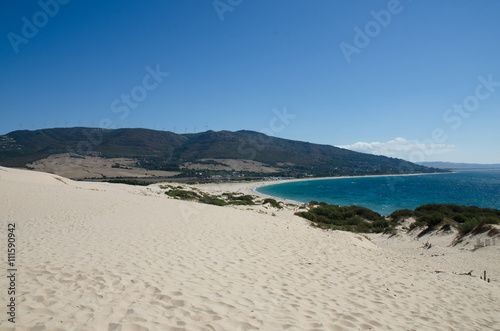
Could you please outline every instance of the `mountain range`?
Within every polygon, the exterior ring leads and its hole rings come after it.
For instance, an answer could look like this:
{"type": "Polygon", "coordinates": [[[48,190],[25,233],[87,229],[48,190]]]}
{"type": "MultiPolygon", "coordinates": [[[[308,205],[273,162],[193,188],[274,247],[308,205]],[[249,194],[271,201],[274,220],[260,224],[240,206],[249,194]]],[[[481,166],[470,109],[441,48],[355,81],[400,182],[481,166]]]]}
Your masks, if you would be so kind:
{"type": "MultiPolygon", "coordinates": [[[[400,159],[361,153],[328,145],[323,145],[285,139],[269,136],[253,131],[210,131],[188,134],[177,134],[172,132],[143,129],[106,129],[75,127],[34,130],[19,130],[0,136],[0,165],[4,166],[32,168],[55,155],[65,155],[66,159],[85,158],[98,158],[97,163],[103,160],[117,160],[107,167],[118,169],[144,169],[150,171],[168,171],[179,177],[205,177],[230,176],[249,177],[270,176],[303,177],[351,175],[425,173],[444,171],[437,169],[415,164],[400,159]],[[128,159],[128,163],[119,162],[128,159]]],[[[45,164],[40,170],[57,173],[45,164]]],[[[59,168],[65,166],[58,160],[59,168]]]]}

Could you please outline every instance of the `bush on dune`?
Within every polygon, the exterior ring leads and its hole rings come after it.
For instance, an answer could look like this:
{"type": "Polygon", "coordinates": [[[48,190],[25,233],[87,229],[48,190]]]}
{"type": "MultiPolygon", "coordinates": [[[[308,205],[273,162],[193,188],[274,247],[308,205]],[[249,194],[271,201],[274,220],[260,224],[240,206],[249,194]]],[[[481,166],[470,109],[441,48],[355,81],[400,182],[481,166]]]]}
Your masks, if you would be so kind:
{"type": "Polygon", "coordinates": [[[269,204],[268,203],[273,207],[280,209],[282,209],[283,208],[279,202],[278,202],[274,199],[270,198],[266,198],[265,200],[264,198],[263,205],[265,204],[269,204]]]}
{"type": "Polygon", "coordinates": [[[425,227],[421,234],[428,233],[444,222],[448,224],[454,224],[451,221],[458,223],[458,229],[462,235],[472,232],[476,232],[485,231],[492,228],[484,226],[490,224],[500,224],[500,210],[470,206],[464,206],[449,204],[428,204],[420,206],[413,211],[408,209],[397,210],[392,213],[388,219],[373,211],[367,208],[356,206],[346,206],[330,205],[323,203],[318,204],[315,202],[309,204],[310,208],[307,212],[297,212],[296,215],[303,217],[323,228],[333,228],[350,231],[380,233],[395,233],[395,226],[399,224],[405,219],[409,217],[414,217],[416,221],[410,225],[410,230],[420,227],[425,227]]]}
{"type": "Polygon", "coordinates": [[[164,193],[175,198],[189,200],[196,200],[201,197],[200,196],[200,195],[195,192],[186,190],[176,189],[173,189],[164,193]]]}
{"type": "Polygon", "coordinates": [[[406,209],[395,210],[390,216],[392,220],[399,221],[402,219],[405,219],[414,216],[414,212],[412,210],[406,209]]]}
{"type": "Polygon", "coordinates": [[[238,195],[231,193],[226,193],[222,195],[228,196],[227,197],[229,201],[229,204],[236,205],[255,205],[254,200],[253,202],[254,197],[250,195],[238,195]]]}
{"type": "Polygon", "coordinates": [[[466,234],[474,230],[479,224],[479,220],[476,219],[476,218],[472,218],[474,219],[469,220],[459,225],[459,229],[460,233],[465,234],[466,234]]]}
{"type": "Polygon", "coordinates": [[[228,205],[226,204],[228,203],[223,200],[214,196],[206,195],[199,199],[199,201],[206,204],[210,204],[219,206],[223,206],[228,205]]]}
{"type": "Polygon", "coordinates": [[[472,231],[476,228],[480,227],[486,224],[500,224],[500,210],[486,208],[482,208],[474,206],[465,206],[450,204],[426,204],[415,209],[415,214],[417,217],[417,221],[425,224],[428,229],[432,229],[446,219],[453,220],[458,223],[458,228],[461,234],[464,235],[472,231]]]}
{"type": "Polygon", "coordinates": [[[303,217],[314,223],[323,227],[349,231],[362,232],[383,232],[389,230],[392,225],[389,221],[385,220],[383,216],[367,208],[356,206],[347,206],[329,205],[325,203],[316,204],[310,203],[310,206],[316,206],[305,212],[297,212],[296,215],[303,217]]]}

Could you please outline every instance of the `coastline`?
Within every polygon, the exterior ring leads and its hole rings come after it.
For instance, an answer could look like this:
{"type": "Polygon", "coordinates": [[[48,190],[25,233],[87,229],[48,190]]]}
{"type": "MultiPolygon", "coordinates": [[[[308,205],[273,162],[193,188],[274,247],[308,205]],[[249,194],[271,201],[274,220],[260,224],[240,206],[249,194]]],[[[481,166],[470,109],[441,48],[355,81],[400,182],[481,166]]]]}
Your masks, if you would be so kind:
{"type": "MultiPolygon", "coordinates": [[[[287,179],[279,180],[275,183],[269,183],[265,185],[261,185],[254,188],[257,189],[261,187],[290,182],[312,181],[317,180],[329,180],[351,178],[366,178],[389,177],[398,177],[413,176],[430,175],[445,174],[443,173],[415,173],[413,174],[393,174],[379,175],[347,176],[329,177],[307,178],[287,179]]],[[[449,173],[454,173],[453,171],[449,173]]]]}
{"type": "Polygon", "coordinates": [[[291,199],[287,199],[258,192],[257,189],[262,187],[287,183],[307,181],[328,180],[351,178],[363,178],[386,177],[397,177],[412,176],[431,175],[444,174],[442,173],[417,173],[413,174],[395,174],[375,175],[353,176],[324,177],[312,178],[296,178],[284,179],[268,180],[249,182],[218,183],[207,183],[190,185],[207,191],[212,194],[221,194],[223,190],[218,188],[223,188],[227,190],[231,190],[234,192],[238,192],[246,194],[253,194],[263,198],[272,198],[283,202],[299,204],[301,205],[305,203],[305,202],[296,201],[291,199]]]}

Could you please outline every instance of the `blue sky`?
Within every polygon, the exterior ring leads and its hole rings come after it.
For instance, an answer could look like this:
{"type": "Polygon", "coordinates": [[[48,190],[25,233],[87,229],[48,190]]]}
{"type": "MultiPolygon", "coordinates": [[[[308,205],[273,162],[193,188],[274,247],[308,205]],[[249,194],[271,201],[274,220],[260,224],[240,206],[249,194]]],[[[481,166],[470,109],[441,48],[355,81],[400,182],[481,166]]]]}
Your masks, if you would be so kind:
{"type": "Polygon", "coordinates": [[[356,150],[405,158],[414,161],[442,161],[500,163],[500,1],[441,1],[421,0],[381,1],[273,0],[93,1],[43,0],[37,1],[4,1],[0,3],[1,66],[0,91],[0,135],[19,129],[34,129],[69,126],[140,127],[173,131],[179,133],[212,130],[254,130],[285,138],[346,147],[356,150]]]}

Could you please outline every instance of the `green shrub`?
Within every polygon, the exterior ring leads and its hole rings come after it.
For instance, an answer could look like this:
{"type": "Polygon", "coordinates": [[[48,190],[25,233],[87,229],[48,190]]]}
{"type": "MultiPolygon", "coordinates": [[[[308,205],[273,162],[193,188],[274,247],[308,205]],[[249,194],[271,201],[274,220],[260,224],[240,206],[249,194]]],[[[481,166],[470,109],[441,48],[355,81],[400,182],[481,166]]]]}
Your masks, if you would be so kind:
{"type": "MultiPolygon", "coordinates": [[[[373,232],[372,223],[376,221],[381,221],[385,223],[376,223],[380,225],[384,224],[390,225],[381,215],[366,208],[358,206],[347,206],[329,205],[324,203],[320,203],[306,212],[295,213],[319,225],[322,224],[329,228],[335,227],[337,229],[342,229],[348,231],[369,232],[373,232]]],[[[386,228],[381,228],[381,232],[386,228]]]]}
{"type": "Polygon", "coordinates": [[[160,185],[160,187],[159,185],[160,189],[164,189],[165,190],[170,189],[174,189],[174,187],[170,185],[160,185]]]}
{"type": "Polygon", "coordinates": [[[459,229],[460,233],[464,235],[474,230],[479,224],[479,220],[475,218],[472,219],[467,221],[459,225],[459,229]]]}
{"type": "Polygon", "coordinates": [[[328,211],[327,217],[331,219],[341,220],[345,219],[345,215],[343,214],[339,211],[330,211],[329,213],[328,211]]]}
{"type": "Polygon", "coordinates": [[[312,222],[316,222],[317,220],[317,215],[313,213],[307,212],[296,212],[295,215],[305,218],[310,221],[312,222]]]}
{"type": "Polygon", "coordinates": [[[203,203],[208,204],[220,206],[224,206],[228,204],[223,200],[213,196],[207,195],[200,197],[199,201],[203,203]]]}
{"type": "Polygon", "coordinates": [[[344,225],[355,225],[357,226],[360,222],[364,222],[357,216],[353,216],[344,221],[344,225]]]}
{"type": "Polygon", "coordinates": [[[483,220],[484,224],[500,224],[500,217],[496,217],[492,215],[486,215],[488,216],[483,216],[481,220],[482,222],[483,220]]]}
{"type": "Polygon", "coordinates": [[[389,235],[395,235],[397,234],[397,230],[393,227],[388,227],[388,229],[387,227],[383,233],[389,235]]]}
{"type": "Polygon", "coordinates": [[[235,200],[233,201],[229,201],[229,204],[234,205],[253,205],[254,203],[247,200],[235,200]]]}
{"type": "Polygon", "coordinates": [[[231,198],[234,200],[241,200],[252,201],[254,197],[250,195],[240,195],[242,196],[238,196],[231,198]]]}
{"type": "Polygon", "coordinates": [[[276,208],[280,209],[284,208],[280,205],[279,201],[278,203],[275,199],[270,198],[266,198],[265,200],[264,198],[263,204],[269,203],[272,206],[276,208]]]}
{"type": "Polygon", "coordinates": [[[432,229],[437,225],[443,221],[445,216],[442,213],[434,211],[429,214],[424,214],[426,215],[421,216],[419,220],[427,224],[428,228],[432,229]]]}
{"type": "Polygon", "coordinates": [[[387,220],[383,219],[379,219],[379,220],[373,222],[372,225],[373,228],[382,229],[388,228],[390,224],[389,223],[387,220]]]}
{"type": "Polygon", "coordinates": [[[338,225],[339,223],[338,221],[330,219],[325,216],[321,215],[318,215],[317,217],[317,221],[318,223],[329,224],[334,224],[338,225]]]}
{"type": "Polygon", "coordinates": [[[358,223],[357,228],[358,232],[367,233],[371,231],[371,224],[365,221],[362,221],[358,223]]]}
{"type": "Polygon", "coordinates": [[[350,206],[352,207],[352,211],[358,216],[363,217],[361,218],[373,220],[378,219],[381,217],[380,214],[377,213],[367,208],[359,206],[350,206]]]}
{"type": "Polygon", "coordinates": [[[419,221],[418,220],[414,222],[410,225],[409,230],[411,231],[415,229],[415,228],[422,227],[428,225],[425,222],[419,221]]]}
{"type": "Polygon", "coordinates": [[[166,192],[164,193],[172,197],[182,199],[191,200],[195,200],[201,197],[200,196],[200,195],[195,192],[191,191],[176,189],[174,189],[166,192]]]}
{"type": "Polygon", "coordinates": [[[231,193],[224,193],[230,201],[229,203],[235,205],[254,205],[253,199],[254,197],[250,195],[235,195],[231,193]]]}
{"type": "Polygon", "coordinates": [[[454,220],[459,223],[463,223],[467,222],[468,219],[462,214],[457,214],[453,216],[453,220],[454,220]]]}
{"type": "Polygon", "coordinates": [[[391,219],[397,222],[404,218],[408,218],[414,216],[414,212],[412,210],[406,209],[400,209],[402,210],[397,210],[395,211],[390,215],[391,219]]]}
{"type": "Polygon", "coordinates": [[[390,234],[395,234],[395,227],[402,217],[413,217],[417,220],[410,225],[410,230],[420,227],[426,227],[420,235],[424,235],[435,228],[435,227],[446,219],[452,219],[459,223],[459,229],[462,234],[470,233],[472,231],[483,231],[484,225],[491,224],[500,224],[500,210],[476,207],[474,206],[462,206],[450,204],[428,204],[420,206],[413,211],[406,209],[398,210],[392,213],[389,221],[377,213],[363,207],[357,206],[348,206],[329,205],[323,202],[318,205],[314,200],[309,205],[309,211],[296,213],[296,215],[303,217],[315,223],[320,227],[327,228],[334,228],[349,231],[357,230],[359,232],[382,232],[390,234]]]}

